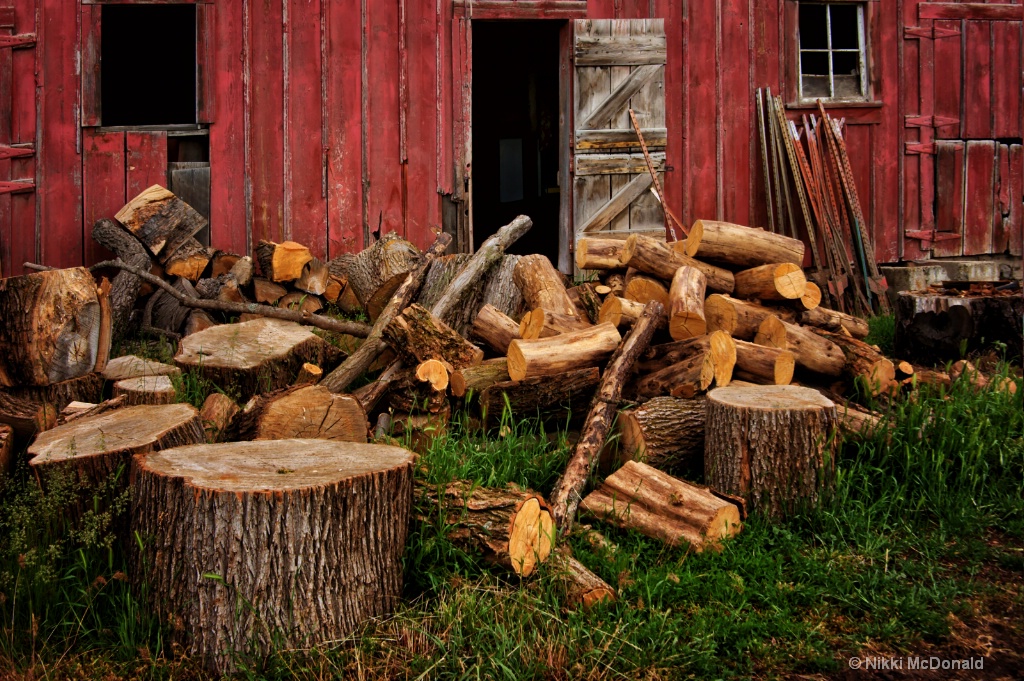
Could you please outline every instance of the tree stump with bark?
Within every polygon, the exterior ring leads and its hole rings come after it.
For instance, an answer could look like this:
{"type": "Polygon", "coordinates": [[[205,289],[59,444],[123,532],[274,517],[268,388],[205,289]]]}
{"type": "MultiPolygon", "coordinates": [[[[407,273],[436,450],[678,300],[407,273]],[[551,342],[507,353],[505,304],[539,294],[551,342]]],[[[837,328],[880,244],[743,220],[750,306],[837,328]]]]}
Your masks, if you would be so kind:
{"type": "Polygon", "coordinates": [[[136,457],[131,471],[135,487],[131,515],[141,552],[133,562],[136,583],[148,583],[152,595],[150,605],[163,621],[171,621],[173,637],[219,674],[233,671],[235,663],[234,651],[250,651],[259,659],[276,644],[300,648],[345,637],[368,618],[385,614],[397,605],[402,587],[402,559],[412,503],[413,454],[399,447],[314,440],[278,440],[190,446],[136,457]]]}
{"type": "Polygon", "coordinates": [[[689,399],[666,396],[652,398],[639,407],[621,411],[617,422],[620,435],[618,446],[625,458],[640,461],[672,474],[684,474],[694,470],[703,471],[705,428],[705,398],[701,397],[689,399]]]}
{"type": "Polygon", "coordinates": [[[80,377],[45,386],[35,386],[0,388],[0,423],[6,423],[12,427],[19,446],[28,442],[35,434],[49,429],[56,425],[58,415],[72,402],[98,403],[102,401],[103,385],[104,381],[100,374],[90,373],[80,377]]]}
{"type": "Polygon", "coordinates": [[[319,439],[366,443],[368,429],[367,416],[358,400],[350,395],[333,394],[325,387],[314,385],[306,385],[260,396],[247,409],[236,416],[232,424],[232,429],[238,439],[247,440],[319,439]]]}
{"type": "Polygon", "coordinates": [[[174,385],[170,377],[165,375],[157,376],[143,376],[124,379],[115,383],[113,389],[114,398],[123,396],[125,405],[161,405],[174,403],[177,395],[174,385]]]}
{"type": "Polygon", "coordinates": [[[832,484],[832,440],[837,423],[835,404],[816,390],[794,386],[760,386],[739,388],[720,388],[709,392],[706,404],[705,479],[714,489],[745,498],[753,508],[772,518],[784,517],[803,507],[816,505],[823,490],[832,484]]]}

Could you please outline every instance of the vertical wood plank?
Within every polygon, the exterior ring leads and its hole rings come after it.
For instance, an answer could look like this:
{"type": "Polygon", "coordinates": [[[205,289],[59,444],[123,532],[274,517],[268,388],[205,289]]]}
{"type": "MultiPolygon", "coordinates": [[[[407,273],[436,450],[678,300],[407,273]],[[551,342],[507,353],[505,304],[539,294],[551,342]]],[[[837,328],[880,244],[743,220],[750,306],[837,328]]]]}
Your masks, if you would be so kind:
{"type": "MultiPolygon", "coordinates": [[[[960,37],[948,37],[931,41],[934,45],[934,116],[952,119],[957,122],[936,127],[935,134],[937,139],[956,139],[960,138],[962,108],[965,104],[963,100],[964,88],[962,77],[962,41],[960,37]]],[[[935,28],[944,31],[960,31],[962,27],[960,21],[934,21],[935,28]]]]}
{"type": "Polygon", "coordinates": [[[994,124],[992,136],[996,138],[1021,138],[1024,113],[1022,106],[1022,72],[1024,68],[1022,61],[1022,44],[1024,37],[1022,30],[1022,22],[992,22],[992,40],[993,56],[992,63],[997,66],[992,70],[993,88],[993,106],[994,124]]]}
{"type": "Polygon", "coordinates": [[[364,91],[367,101],[366,169],[367,201],[367,221],[371,233],[380,228],[382,233],[393,230],[405,237],[399,137],[399,65],[397,45],[398,25],[398,0],[373,0],[366,4],[366,62],[368,66],[367,80],[364,84],[364,91]]]}
{"type": "MultiPolygon", "coordinates": [[[[12,115],[13,91],[12,50],[0,50],[0,144],[9,145],[12,139],[12,115]]],[[[12,276],[15,266],[12,259],[13,224],[12,219],[12,194],[0,195],[0,278],[12,276]]],[[[0,160],[0,181],[7,181],[11,180],[11,160],[0,160]]],[[[0,26],[0,36],[7,36],[13,33],[13,26],[0,26]]],[[[2,8],[9,9],[10,5],[2,8]]],[[[21,270],[20,265],[17,270],[21,270]]]]}
{"type": "Polygon", "coordinates": [[[688,80],[688,108],[685,133],[688,147],[686,166],[689,176],[686,182],[690,215],[681,219],[689,220],[715,218],[717,214],[717,134],[718,108],[717,89],[721,66],[716,60],[716,45],[717,35],[716,8],[706,5],[699,7],[694,3],[689,3],[689,37],[686,56],[688,80]]]}
{"type": "Polygon", "coordinates": [[[573,231],[573,194],[571,190],[570,171],[573,161],[573,130],[572,99],[573,65],[572,60],[575,22],[569,21],[561,28],[559,36],[559,120],[558,124],[559,144],[559,191],[560,195],[558,269],[567,274],[574,272],[574,257],[575,241],[573,231]]]}
{"type": "Polygon", "coordinates": [[[472,210],[471,181],[470,167],[472,151],[470,122],[471,102],[471,22],[463,17],[453,18],[452,39],[452,76],[453,110],[452,122],[454,183],[453,190],[453,199],[457,207],[455,248],[460,251],[472,251],[472,236],[469,224],[472,210]]]}
{"type": "Polygon", "coordinates": [[[932,254],[937,257],[958,256],[963,252],[962,236],[963,232],[965,189],[965,144],[961,141],[939,141],[937,145],[936,164],[936,231],[946,234],[961,234],[961,239],[949,239],[933,242],[932,254]]]}
{"type": "Polygon", "coordinates": [[[991,141],[967,141],[965,207],[963,255],[991,254],[993,243],[993,230],[995,206],[996,164],[995,143],[991,141]]]}
{"type": "MultiPolygon", "coordinates": [[[[37,155],[10,160],[10,176],[15,179],[22,178],[35,179],[39,152],[36,136],[37,107],[36,70],[38,49],[11,50],[12,91],[11,120],[11,143],[36,143],[37,155]]],[[[38,262],[36,219],[36,191],[10,195],[11,216],[8,257],[4,261],[9,274],[21,274],[23,270],[22,263],[27,261],[38,262]]],[[[14,3],[15,22],[12,33],[36,33],[36,0],[19,0],[14,3]]]]}
{"type": "Polygon", "coordinates": [[[872,167],[871,204],[865,204],[863,208],[872,228],[876,258],[880,262],[895,262],[901,258],[903,241],[900,222],[901,194],[900,186],[901,132],[904,127],[903,112],[899,105],[900,70],[897,56],[899,45],[903,42],[902,29],[897,11],[885,9],[881,6],[869,5],[868,13],[872,27],[876,24],[879,38],[872,48],[876,56],[870,74],[875,86],[875,98],[885,103],[881,110],[881,121],[872,135],[872,155],[875,161],[872,167]]]}
{"type": "Polygon", "coordinates": [[[167,134],[163,131],[130,131],[125,133],[125,201],[130,200],[147,188],[155,184],[168,187],[168,177],[167,134]]]}
{"type": "MultiPolygon", "coordinates": [[[[631,66],[612,66],[607,69],[607,76],[608,90],[602,92],[602,99],[622,82],[630,74],[631,66]]],[[[623,174],[621,175],[612,175],[598,179],[611,186],[606,200],[611,198],[632,179],[632,175],[623,174]]],[[[610,128],[628,129],[632,127],[628,112],[628,108],[634,104],[632,98],[625,108],[612,117],[610,128]]],[[[611,220],[606,230],[626,231],[630,229],[630,210],[627,209],[611,220]]],[[[614,19],[611,26],[611,36],[629,36],[633,30],[632,21],[623,19],[614,19]]],[[[645,112],[641,111],[638,115],[638,122],[644,125],[645,112]]]]}
{"type": "MultiPolygon", "coordinates": [[[[283,117],[284,97],[283,74],[283,0],[252,0],[250,20],[251,70],[251,148],[249,160],[251,168],[252,215],[251,236],[253,245],[261,238],[279,242],[285,239],[283,222],[284,200],[284,170],[283,117]]],[[[211,167],[211,176],[218,171],[211,167]]]]}
{"type": "Polygon", "coordinates": [[[101,23],[102,5],[94,5],[82,4],[81,9],[82,41],[81,84],[81,126],[101,126],[102,111],[101,102],[101,23]]]}
{"type": "Polygon", "coordinates": [[[685,77],[684,26],[686,19],[682,2],[678,0],[656,0],[654,16],[664,18],[667,47],[667,60],[664,79],[665,119],[668,136],[666,151],[666,171],[663,176],[663,188],[668,204],[680,219],[686,222],[688,218],[684,204],[683,191],[684,180],[687,170],[683,158],[685,124],[683,120],[687,81],[685,77]]]}
{"type": "Polygon", "coordinates": [[[126,202],[125,193],[125,132],[100,132],[87,128],[83,133],[83,184],[84,222],[86,234],[84,264],[88,265],[113,256],[110,252],[97,244],[91,237],[92,226],[100,219],[113,217],[126,202]]]}
{"type": "Polygon", "coordinates": [[[962,139],[988,139],[992,137],[993,126],[991,40],[992,22],[984,21],[965,21],[963,30],[964,46],[964,62],[962,139]]]}
{"type": "MultiPolygon", "coordinates": [[[[197,106],[196,119],[199,123],[211,123],[216,120],[217,50],[227,47],[218,41],[216,13],[218,6],[212,3],[197,4],[196,11],[197,106]]],[[[240,22],[234,26],[235,32],[240,34],[243,24],[240,22]]],[[[241,5],[240,0],[236,0],[232,5],[241,5]]],[[[233,53],[236,57],[241,51],[233,53]]],[[[224,11],[231,11],[228,7],[224,11]]],[[[229,41],[228,46],[233,45],[229,41]]]]}
{"type": "MultiPolygon", "coordinates": [[[[629,106],[635,109],[640,127],[666,128],[665,109],[665,69],[662,69],[659,75],[643,86],[631,100],[629,106]]],[[[663,229],[664,221],[664,212],[655,195],[649,191],[644,193],[631,204],[629,210],[629,227],[631,231],[657,229],[663,229]]],[[[631,32],[637,36],[645,33],[664,34],[664,21],[640,19],[631,20],[631,32]]],[[[664,173],[659,173],[659,183],[664,179],[664,173]]],[[[627,119],[626,126],[631,128],[631,124],[627,119]]],[[[630,175],[628,179],[632,180],[637,175],[630,175]]]]}
{"type": "Polygon", "coordinates": [[[408,108],[406,115],[407,156],[406,169],[406,196],[407,208],[405,217],[407,238],[421,248],[427,247],[433,239],[433,229],[440,229],[440,209],[439,184],[436,172],[436,161],[440,151],[436,146],[437,80],[435,51],[436,43],[434,36],[436,14],[434,4],[406,0],[406,29],[408,108]]]}
{"type": "MultiPolygon", "coordinates": [[[[610,67],[599,67],[585,66],[575,68],[575,121],[582,121],[611,91],[611,80],[610,67]]],[[[574,178],[574,195],[575,223],[577,228],[582,225],[602,206],[609,201],[612,195],[612,181],[610,176],[584,176],[574,178]]],[[[605,22],[593,22],[589,21],[577,22],[577,37],[589,35],[605,35],[610,33],[611,27],[605,22]]],[[[614,127],[612,120],[598,123],[595,127],[614,127]]]]}
{"type": "Polygon", "coordinates": [[[1003,233],[1007,241],[1008,251],[1011,255],[1018,256],[1024,255],[1024,233],[1022,213],[1022,201],[1024,201],[1024,147],[1019,144],[1009,145],[1009,154],[1007,180],[1008,187],[1007,198],[1008,213],[1004,216],[1003,233]]]}
{"type": "Polygon", "coordinates": [[[729,18],[721,24],[722,36],[721,105],[722,129],[721,181],[722,191],[723,219],[740,224],[751,224],[751,172],[758,167],[756,154],[752,156],[751,132],[756,126],[756,119],[752,118],[753,93],[749,86],[750,62],[753,46],[749,44],[749,31],[748,0],[723,0],[723,15],[729,18]]]}
{"type": "MultiPolygon", "coordinates": [[[[899,124],[898,135],[899,193],[900,209],[898,214],[902,232],[921,229],[921,179],[922,161],[918,156],[902,153],[906,144],[917,142],[920,134],[916,129],[899,124]]],[[[898,56],[900,64],[898,102],[900,115],[924,115],[922,104],[927,99],[921,84],[925,46],[929,41],[907,36],[900,36],[899,43],[900,48],[898,56]]],[[[917,10],[917,0],[901,0],[897,19],[902,26],[918,25],[917,10]]],[[[901,238],[904,258],[917,259],[927,257],[929,253],[922,250],[919,239],[901,238]]],[[[934,96],[927,96],[928,101],[934,102],[934,96]]]]}

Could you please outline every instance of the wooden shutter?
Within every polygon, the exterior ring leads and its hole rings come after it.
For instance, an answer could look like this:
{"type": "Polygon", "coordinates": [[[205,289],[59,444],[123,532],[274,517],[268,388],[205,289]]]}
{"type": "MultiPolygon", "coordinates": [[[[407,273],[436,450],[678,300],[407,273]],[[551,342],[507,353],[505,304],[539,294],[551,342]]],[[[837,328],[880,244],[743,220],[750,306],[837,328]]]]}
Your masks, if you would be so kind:
{"type": "Polygon", "coordinates": [[[662,183],[665,160],[666,131],[664,82],[666,55],[666,37],[662,18],[635,20],[576,20],[574,45],[575,75],[573,199],[574,211],[574,241],[585,237],[624,238],[635,232],[664,234],[664,215],[658,200],[650,190],[653,184],[628,114],[632,107],[662,183]]]}

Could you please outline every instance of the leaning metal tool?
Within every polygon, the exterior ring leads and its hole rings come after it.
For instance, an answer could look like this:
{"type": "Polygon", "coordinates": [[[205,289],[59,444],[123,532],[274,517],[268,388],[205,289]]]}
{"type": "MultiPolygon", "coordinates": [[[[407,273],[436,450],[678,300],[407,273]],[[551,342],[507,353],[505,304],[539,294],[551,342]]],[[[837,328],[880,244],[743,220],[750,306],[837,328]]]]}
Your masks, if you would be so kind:
{"type": "Polygon", "coordinates": [[[755,96],[757,111],[758,131],[761,150],[761,157],[766,199],[769,230],[774,233],[775,231],[775,226],[772,197],[771,194],[771,184],[768,157],[768,152],[766,140],[764,111],[763,102],[763,92],[761,88],[757,88],[755,96]]]}
{"type": "Polygon", "coordinates": [[[672,212],[663,198],[664,196],[651,158],[633,110],[629,108],[628,112],[634,129],[638,138],[647,166],[652,178],[656,195],[661,203],[665,217],[666,241],[678,241],[677,237],[672,222],[684,236],[689,236],[689,229],[685,227],[672,212]]]}

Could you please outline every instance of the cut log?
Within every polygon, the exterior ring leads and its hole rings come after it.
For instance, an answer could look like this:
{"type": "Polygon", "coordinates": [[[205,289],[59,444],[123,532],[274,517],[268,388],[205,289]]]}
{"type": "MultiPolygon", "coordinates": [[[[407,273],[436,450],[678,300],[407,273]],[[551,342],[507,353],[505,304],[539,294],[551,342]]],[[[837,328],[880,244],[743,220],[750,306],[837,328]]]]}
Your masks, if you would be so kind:
{"type": "Polygon", "coordinates": [[[855,441],[870,439],[878,432],[884,421],[884,416],[848,403],[844,405],[837,405],[837,416],[839,428],[846,439],[855,441]]]}
{"type": "Polygon", "coordinates": [[[25,444],[38,432],[48,430],[56,424],[59,413],[70,403],[75,401],[97,403],[102,401],[103,379],[100,374],[91,373],[81,377],[45,386],[29,386],[0,389],[0,421],[13,427],[18,446],[25,444]]]}
{"type": "Polygon", "coordinates": [[[617,420],[620,435],[619,448],[626,458],[643,462],[658,469],[674,474],[682,474],[695,470],[703,472],[705,409],[704,398],[687,399],[664,396],[653,398],[638,407],[622,411],[617,420]]]}
{"type": "Polygon", "coordinates": [[[650,398],[667,395],[690,397],[707,390],[715,379],[716,368],[711,351],[699,351],[687,358],[642,378],[637,383],[636,388],[637,396],[641,398],[650,398]]]}
{"type": "Polygon", "coordinates": [[[571,288],[567,289],[567,293],[575,305],[579,318],[590,325],[598,323],[598,318],[602,301],[592,284],[588,282],[571,288]]]}
{"type": "Polygon", "coordinates": [[[194,282],[198,281],[210,262],[210,254],[207,248],[194,238],[190,237],[170,255],[162,260],[166,275],[182,277],[194,282]]]}
{"type": "Polygon", "coordinates": [[[289,292],[285,287],[270,281],[264,278],[257,277],[253,279],[254,292],[256,301],[260,303],[273,305],[289,292]]]}
{"type": "Polygon", "coordinates": [[[471,335],[479,339],[498,353],[503,355],[507,353],[509,344],[514,340],[520,338],[520,325],[490,304],[485,304],[480,310],[472,326],[471,335]]]}
{"type": "Polygon", "coordinates": [[[397,412],[393,413],[391,419],[392,435],[405,446],[420,455],[426,455],[430,450],[435,440],[446,435],[451,415],[450,405],[446,404],[444,408],[438,413],[411,413],[397,412]]]}
{"type": "Polygon", "coordinates": [[[588,238],[577,240],[575,260],[577,268],[581,270],[592,269],[617,269],[621,267],[621,256],[624,246],[624,241],[617,239],[588,238]]]}
{"type": "Polygon", "coordinates": [[[428,359],[417,366],[415,372],[417,380],[427,383],[436,391],[443,391],[447,389],[450,381],[449,372],[444,362],[436,359],[428,359]]]}
{"type": "Polygon", "coordinates": [[[758,328],[757,333],[754,337],[753,342],[762,345],[782,349],[788,349],[789,345],[787,335],[786,328],[780,318],[774,315],[769,315],[763,319],[758,328]]]}
{"type": "Polygon", "coordinates": [[[755,338],[759,327],[766,317],[774,315],[785,321],[795,321],[796,315],[792,311],[765,307],[752,302],[736,299],[726,295],[714,294],[705,299],[704,312],[708,331],[723,330],[735,338],[750,341],[755,338]]]}
{"type": "Polygon", "coordinates": [[[678,269],[673,277],[669,293],[669,300],[667,308],[669,333],[673,339],[680,340],[703,335],[707,332],[704,316],[706,277],[700,270],[686,265],[678,269]]]}
{"type": "Polygon", "coordinates": [[[717,496],[709,490],[686,483],[648,465],[631,460],[605,480],[601,487],[583,499],[582,508],[590,516],[622,528],[634,530],[672,546],[686,544],[699,553],[706,548],[719,549],[723,540],[735,535],[742,529],[740,512],[736,505],[717,496]]]}
{"type": "Polygon", "coordinates": [[[289,282],[294,281],[300,277],[304,268],[313,258],[308,248],[295,242],[289,241],[278,243],[261,239],[255,248],[255,254],[263,276],[274,282],[289,282]]]}
{"type": "Polygon", "coordinates": [[[562,334],[586,329],[593,326],[578,315],[566,315],[548,311],[538,307],[524,315],[519,327],[519,334],[522,339],[530,340],[540,338],[546,338],[562,334]]]}
{"type": "MultiPolygon", "coordinates": [[[[131,317],[143,283],[136,275],[126,271],[120,271],[111,284],[110,300],[112,319],[112,341],[116,346],[127,336],[131,326],[131,317]]],[[[150,256],[141,243],[112,220],[105,218],[100,220],[94,225],[92,233],[93,239],[102,246],[113,252],[119,259],[137,268],[147,270],[152,266],[150,256]]]]}
{"type": "Polygon", "coordinates": [[[806,281],[804,293],[799,300],[799,309],[807,311],[814,310],[818,308],[821,302],[822,294],[820,287],[812,281],[806,281]]]}
{"type": "Polygon", "coordinates": [[[671,243],[673,249],[686,255],[694,258],[700,250],[700,245],[703,239],[704,227],[703,223],[697,219],[690,227],[690,232],[684,239],[671,243]]]}
{"type": "Polygon", "coordinates": [[[430,359],[442,360],[457,369],[478,364],[483,360],[483,351],[469,342],[431,313],[419,305],[413,304],[406,308],[385,327],[383,334],[384,339],[407,365],[415,365],[430,359]]]}
{"type": "Polygon", "coordinates": [[[820,307],[802,312],[799,320],[801,324],[812,326],[834,332],[840,332],[845,329],[851,336],[862,340],[867,337],[870,331],[868,324],[865,320],[848,314],[820,307]]]}
{"type": "Polygon", "coordinates": [[[795,357],[790,351],[744,341],[734,340],[736,361],[734,375],[741,380],[759,384],[780,385],[787,385],[792,381],[795,365],[795,357]]]}
{"type": "Polygon", "coordinates": [[[696,220],[695,225],[700,222],[702,229],[702,237],[696,255],[702,259],[743,268],[748,268],[771,263],[791,263],[802,265],[804,254],[804,244],[801,240],[774,233],[758,228],[753,228],[725,222],[706,220],[696,220]]]}
{"type": "Polygon", "coordinates": [[[615,589],[573,557],[567,547],[562,547],[552,553],[546,566],[564,590],[566,602],[571,609],[581,607],[586,611],[601,603],[613,603],[617,597],[615,589]]]}
{"type": "Polygon", "coordinates": [[[349,288],[365,309],[371,298],[380,288],[390,286],[394,292],[410,271],[416,268],[420,261],[420,252],[413,244],[391,231],[382,236],[369,247],[356,254],[343,254],[331,260],[327,265],[331,273],[347,278],[349,288]]]}
{"type": "Polygon", "coordinates": [[[519,318],[525,306],[522,294],[514,280],[514,272],[521,256],[517,255],[504,255],[500,263],[490,269],[481,305],[490,305],[514,320],[519,318]]]}
{"type": "Polygon", "coordinates": [[[529,577],[539,565],[546,561],[555,543],[555,528],[547,505],[539,494],[510,485],[504,488],[485,488],[468,481],[455,481],[442,487],[425,484],[417,484],[417,493],[424,501],[427,508],[421,516],[421,522],[439,524],[450,540],[465,549],[481,553],[489,562],[509,569],[521,577],[529,577]]]}
{"type": "Polygon", "coordinates": [[[667,309],[669,302],[669,290],[660,280],[642,275],[631,276],[625,287],[623,297],[645,306],[648,302],[657,301],[667,309]]]}
{"type": "Polygon", "coordinates": [[[835,404],[813,389],[794,386],[763,386],[754,388],[719,388],[710,392],[707,399],[705,454],[705,479],[715,490],[744,497],[752,508],[771,518],[784,517],[804,507],[816,505],[822,490],[832,482],[832,434],[837,424],[835,404]]]}
{"type": "Polygon", "coordinates": [[[246,400],[255,393],[279,389],[291,385],[303,363],[308,362],[322,366],[333,366],[340,354],[339,350],[305,328],[294,323],[264,318],[244,323],[216,326],[182,339],[175,361],[176,365],[183,370],[194,370],[218,386],[235,390],[241,400],[246,400]]]}
{"type": "Polygon", "coordinates": [[[133,565],[133,583],[147,583],[151,596],[148,605],[160,620],[179,624],[171,629],[176,641],[218,674],[234,671],[236,649],[251,651],[259,658],[280,646],[295,648],[344,639],[369,618],[383,615],[398,605],[402,586],[402,561],[412,502],[412,453],[399,447],[314,440],[281,440],[192,446],[135,458],[131,472],[135,485],[131,511],[133,532],[150,540],[140,543],[133,565]]]}
{"type": "Polygon", "coordinates": [[[632,326],[644,309],[644,304],[636,301],[612,295],[609,295],[605,300],[599,312],[598,323],[610,323],[619,328],[628,328],[632,326]]]}
{"type": "Polygon", "coordinates": [[[200,417],[205,435],[205,441],[209,444],[221,442],[229,431],[233,420],[239,411],[239,407],[233,400],[223,393],[213,392],[206,398],[200,411],[200,417]]]}
{"type": "Polygon", "coordinates": [[[553,376],[545,376],[515,381],[499,382],[482,389],[478,401],[482,419],[486,422],[488,418],[500,418],[507,406],[514,418],[522,418],[538,414],[542,417],[555,413],[563,422],[566,414],[580,412],[590,401],[600,380],[600,372],[597,367],[582,369],[577,369],[553,376]]]}
{"type": "Polygon", "coordinates": [[[510,343],[508,353],[508,371],[513,381],[520,381],[526,378],[557,374],[576,368],[596,366],[609,357],[620,343],[622,337],[613,325],[607,323],[551,337],[530,340],[518,339],[510,343]]]}
{"type": "MultiPolygon", "coordinates": [[[[175,333],[180,331],[190,312],[191,308],[182,304],[178,299],[164,290],[159,290],[150,297],[147,305],[148,315],[144,315],[144,324],[175,333]]],[[[180,277],[173,283],[173,288],[183,295],[199,298],[199,294],[188,280],[180,277]]]]}
{"type": "Polygon", "coordinates": [[[319,366],[307,362],[302,365],[293,385],[298,386],[318,383],[322,377],[323,371],[319,366]]]}
{"type": "Polygon", "coordinates": [[[927,385],[937,389],[949,388],[952,384],[952,378],[945,372],[927,369],[916,369],[914,375],[908,380],[914,389],[921,385],[927,385]]]}
{"type": "Polygon", "coordinates": [[[497,383],[510,381],[507,368],[507,361],[505,357],[485,361],[478,365],[457,370],[451,374],[450,382],[452,395],[456,397],[463,397],[470,391],[477,393],[497,383]]]}
{"type": "Polygon", "coordinates": [[[247,256],[238,259],[229,271],[229,273],[235,280],[239,286],[246,287],[251,284],[254,277],[254,265],[251,257],[247,256]]]}
{"type": "Polygon", "coordinates": [[[769,317],[763,323],[754,343],[789,350],[793,355],[797,364],[811,371],[829,376],[839,376],[843,373],[846,363],[843,349],[830,340],[823,337],[809,328],[781,321],[776,317],[769,317]],[[777,330],[781,327],[785,333],[781,337],[777,330]]]}
{"type": "Polygon", "coordinates": [[[230,272],[234,266],[242,257],[241,255],[216,249],[211,257],[211,270],[210,277],[214,278],[230,272]]]}
{"type": "Polygon", "coordinates": [[[43,386],[82,376],[105,364],[107,358],[101,354],[101,333],[104,322],[96,283],[85,267],[37,272],[0,280],[0,375],[0,386],[43,386]]]}
{"type": "Polygon", "coordinates": [[[366,443],[368,431],[367,416],[358,400],[351,396],[333,394],[322,386],[306,386],[289,388],[257,397],[246,409],[235,417],[232,427],[232,439],[247,440],[282,440],[292,438],[302,438],[366,443]]]}
{"type": "Polygon", "coordinates": [[[313,257],[310,261],[305,264],[300,275],[292,285],[298,290],[319,296],[325,293],[329,279],[329,272],[326,264],[317,258],[313,257]]]}
{"type": "Polygon", "coordinates": [[[128,465],[130,457],[135,454],[204,442],[204,434],[198,411],[190,405],[180,403],[165,405],[142,405],[118,409],[96,416],[78,419],[40,434],[28,449],[29,463],[40,480],[44,482],[50,474],[69,469],[75,471],[84,485],[104,483],[117,470],[128,465]]]}
{"type": "Polygon", "coordinates": [[[778,301],[785,300],[798,300],[805,294],[806,280],[801,266],[789,263],[763,265],[736,273],[735,278],[735,295],[744,298],[778,301]]]}
{"type": "Polygon", "coordinates": [[[736,361],[736,348],[733,339],[724,331],[717,331],[690,339],[650,347],[636,367],[639,373],[653,373],[691,357],[700,352],[710,353],[715,369],[715,380],[723,384],[729,383],[736,361]]]}
{"type": "Polygon", "coordinates": [[[347,286],[347,280],[343,277],[339,277],[329,273],[327,284],[323,296],[328,303],[334,304],[338,302],[347,286]]]}
{"type": "Polygon", "coordinates": [[[146,359],[133,355],[126,355],[109,360],[102,373],[103,378],[109,381],[116,382],[126,379],[147,376],[179,376],[181,372],[177,367],[170,365],[146,359]]]}
{"type": "Polygon", "coordinates": [[[12,468],[14,449],[14,435],[12,427],[6,424],[0,424],[0,488],[6,482],[6,478],[12,468]]]}
{"type": "Polygon", "coordinates": [[[606,286],[610,289],[609,294],[621,297],[624,295],[625,287],[625,275],[623,271],[617,270],[618,271],[609,272],[604,276],[603,280],[606,286]]]}
{"type": "Polygon", "coordinates": [[[598,295],[603,297],[608,295],[611,291],[610,287],[603,284],[599,284],[594,286],[594,290],[598,295]]]}
{"type": "Polygon", "coordinates": [[[217,322],[208,314],[202,310],[192,310],[186,320],[182,333],[183,336],[187,336],[217,325],[217,322]]]}
{"type": "Polygon", "coordinates": [[[636,234],[626,239],[621,261],[622,265],[635,268],[666,281],[671,281],[679,267],[686,266],[695,267],[705,275],[707,289],[717,292],[732,293],[734,286],[734,276],[728,270],[704,263],[672,249],[669,245],[652,237],[636,234]]]}
{"type": "Polygon", "coordinates": [[[164,262],[183,244],[204,228],[209,223],[205,217],[161,185],[153,185],[132,199],[116,213],[115,218],[121,224],[139,240],[155,256],[161,256],[159,261],[164,262]]]}
{"type": "Polygon", "coordinates": [[[664,313],[664,308],[658,302],[650,302],[646,307],[640,318],[622,342],[618,346],[603,375],[598,393],[590,409],[579,439],[561,477],[556,481],[550,497],[554,521],[563,535],[571,528],[585,485],[604,446],[616,414],[623,389],[634,364],[647,348],[657,328],[659,319],[664,313]]]}
{"type": "Polygon", "coordinates": [[[570,316],[575,316],[577,311],[563,284],[562,277],[545,256],[536,254],[521,257],[514,270],[514,281],[522,293],[527,306],[530,310],[541,308],[545,310],[570,316]]]}
{"type": "Polygon", "coordinates": [[[123,396],[126,405],[163,405],[175,403],[177,395],[171,377],[164,375],[123,379],[115,383],[113,389],[114,397],[123,396]]]}
{"type": "Polygon", "coordinates": [[[818,335],[823,337],[839,347],[845,358],[844,374],[852,380],[859,383],[869,395],[876,396],[895,388],[895,368],[893,362],[869,345],[857,339],[837,333],[815,330],[818,335]]]}
{"type": "Polygon", "coordinates": [[[323,304],[319,297],[308,293],[295,291],[287,294],[280,299],[278,303],[278,307],[302,312],[304,314],[314,314],[323,308],[323,304]]]}

